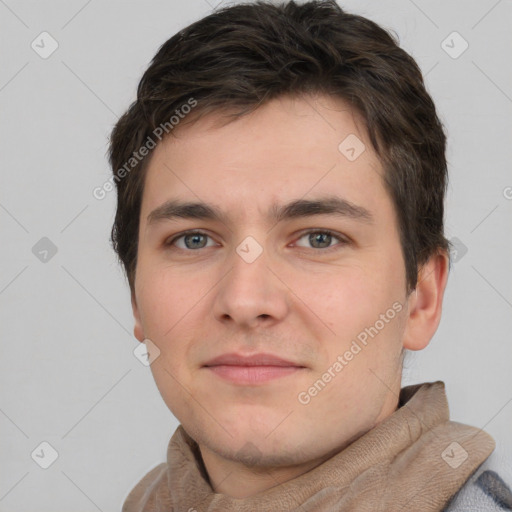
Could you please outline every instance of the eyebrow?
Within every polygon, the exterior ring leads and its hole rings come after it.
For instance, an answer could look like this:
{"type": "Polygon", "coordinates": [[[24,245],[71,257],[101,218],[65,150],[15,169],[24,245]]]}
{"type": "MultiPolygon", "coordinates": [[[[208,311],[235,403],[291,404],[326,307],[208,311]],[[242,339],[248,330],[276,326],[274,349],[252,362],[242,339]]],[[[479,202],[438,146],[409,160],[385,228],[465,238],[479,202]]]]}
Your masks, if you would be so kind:
{"type": "MultiPolygon", "coordinates": [[[[370,211],[363,207],[337,196],[329,196],[312,200],[301,199],[292,201],[283,205],[272,204],[267,217],[269,221],[278,222],[285,220],[321,215],[333,215],[346,217],[370,224],[374,222],[374,218],[370,211]]],[[[228,224],[228,216],[220,209],[214,205],[202,202],[184,202],[176,199],[167,201],[153,210],[147,217],[148,226],[163,220],[172,220],[178,218],[219,221],[228,224]]]]}

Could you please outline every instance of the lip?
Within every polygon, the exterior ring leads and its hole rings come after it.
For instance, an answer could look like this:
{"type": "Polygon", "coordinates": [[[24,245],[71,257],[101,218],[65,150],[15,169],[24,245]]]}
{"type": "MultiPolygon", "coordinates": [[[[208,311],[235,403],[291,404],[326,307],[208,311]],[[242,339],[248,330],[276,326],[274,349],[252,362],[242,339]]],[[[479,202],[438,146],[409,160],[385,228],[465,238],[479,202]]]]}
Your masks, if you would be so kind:
{"type": "Polygon", "coordinates": [[[204,367],[216,375],[235,384],[244,385],[251,385],[260,384],[291,375],[305,368],[304,366],[271,354],[262,353],[246,356],[234,353],[229,353],[217,357],[204,364],[204,367]]]}
{"type": "Polygon", "coordinates": [[[226,353],[212,359],[205,363],[204,366],[216,366],[220,365],[241,366],[264,366],[287,367],[302,367],[302,365],[287,360],[269,353],[262,353],[250,355],[243,355],[235,353],[226,353]]]}

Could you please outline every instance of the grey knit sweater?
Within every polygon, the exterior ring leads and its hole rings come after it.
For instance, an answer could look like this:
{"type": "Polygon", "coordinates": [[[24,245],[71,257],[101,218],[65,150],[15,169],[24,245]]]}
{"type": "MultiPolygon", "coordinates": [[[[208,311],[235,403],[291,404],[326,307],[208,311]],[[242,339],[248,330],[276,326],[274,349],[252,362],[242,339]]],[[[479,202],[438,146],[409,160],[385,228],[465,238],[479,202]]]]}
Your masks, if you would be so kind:
{"type": "Polygon", "coordinates": [[[479,467],[464,485],[450,501],[443,512],[467,512],[494,511],[499,512],[512,511],[512,469],[511,460],[501,455],[495,450],[479,467]]]}

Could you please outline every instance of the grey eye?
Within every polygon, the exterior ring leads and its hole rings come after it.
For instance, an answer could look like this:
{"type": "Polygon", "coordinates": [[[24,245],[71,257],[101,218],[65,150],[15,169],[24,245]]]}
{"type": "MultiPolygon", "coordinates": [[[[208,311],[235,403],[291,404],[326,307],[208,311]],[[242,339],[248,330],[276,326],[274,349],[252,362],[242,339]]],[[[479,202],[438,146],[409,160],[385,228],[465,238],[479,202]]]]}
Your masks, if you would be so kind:
{"type": "Polygon", "coordinates": [[[177,237],[172,241],[173,245],[181,249],[188,250],[200,249],[207,246],[207,240],[209,236],[203,233],[199,232],[194,232],[192,233],[187,233],[177,237]],[[178,242],[183,240],[182,245],[178,242]]]}
{"type": "Polygon", "coordinates": [[[331,233],[327,231],[318,231],[310,232],[305,234],[298,239],[301,240],[307,237],[307,241],[311,246],[313,248],[318,249],[322,249],[329,248],[333,239],[340,241],[342,240],[331,233]]]}

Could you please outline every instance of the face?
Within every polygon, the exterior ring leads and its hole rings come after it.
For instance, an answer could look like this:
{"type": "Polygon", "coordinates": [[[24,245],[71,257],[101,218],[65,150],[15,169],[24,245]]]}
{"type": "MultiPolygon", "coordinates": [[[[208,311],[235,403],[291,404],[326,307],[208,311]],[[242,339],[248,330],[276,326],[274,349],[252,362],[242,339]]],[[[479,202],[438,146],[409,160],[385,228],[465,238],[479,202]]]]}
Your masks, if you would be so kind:
{"type": "Polygon", "coordinates": [[[156,147],[147,171],[140,218],[138,256],[134,294],[135,335],[141,341],[148,339],[161,351],[150,367],[160,392],[169,409],[201,447],[231,460],[281,466],[302,463],[335,452],[395,411],[400,387],[402,339],[407,312],[405,270],[394,207],[382,181],[383,169],[368,140],[362,120],[342,100],[319,96],[298,98],[281,97],[232,122],[221,125],[222,113],[212,114],[191,125],[179,127],[179,131],[156,147]],[[277,368],[273,359],[252,360],[253,367],[244,366],[248,360],[213,363],[213,359],[226,354],[275,356],[288,362],[277,368]],[[203,208],[176,208],[182,203],[207,203],[213,210],[203,208]]]}

